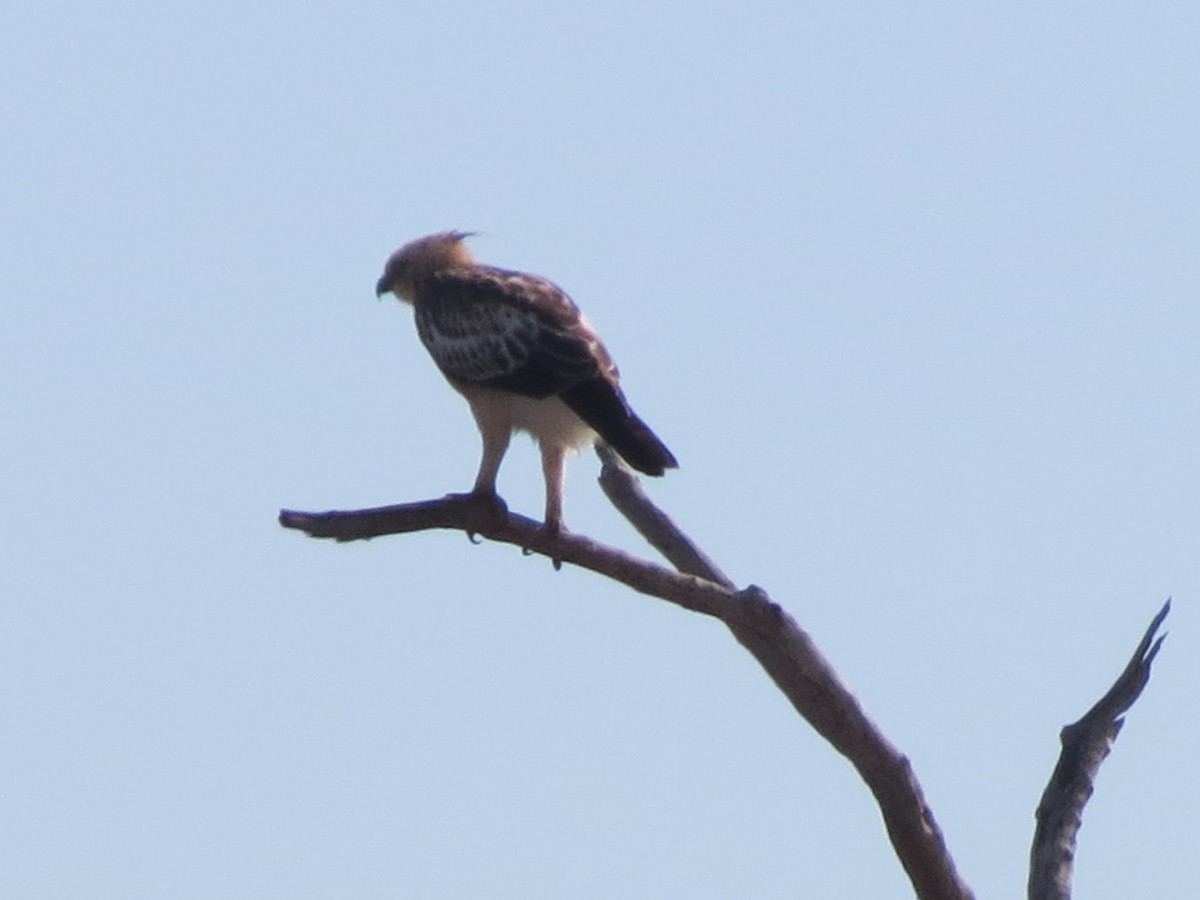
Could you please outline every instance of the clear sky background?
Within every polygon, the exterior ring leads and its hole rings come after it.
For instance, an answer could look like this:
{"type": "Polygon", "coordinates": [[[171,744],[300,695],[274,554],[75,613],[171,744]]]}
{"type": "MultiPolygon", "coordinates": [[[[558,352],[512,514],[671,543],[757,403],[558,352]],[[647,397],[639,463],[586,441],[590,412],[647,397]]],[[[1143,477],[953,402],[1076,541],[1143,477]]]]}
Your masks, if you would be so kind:
{"type": "MultiPolygon", "coordinates": [[[[337,546],[278,528],[278,508],[345,508],[427,498],[470,486],[479,453],[473,421],[419,346],[407,307],[372,296],[384,259],[398,243],[442,228],[474,229],[480,259],[553,277],[589,312],[621,365],[630,399],[682,461],[649,491],[739,583],[760,583],[808,629],[881,727],[912,760],[964,876],[981,898],[1022,896],[1034,809],[1057,756],[1059,733],[1107,689],[1165,597],[1176,598],[1154,678],[1103,769],[1080,836],[1076,893],[1092,899],[1194,896],[1200,781],[1194,777],[1200,680],[1200,166],[1200,13],[1195,3],[137,3],[10,2],[0,14],[0,429],[0,895],[13,898],[902,897],[911,895],[864,785],[800,719],[722,626],[580,572],[447,531],[337,546]]],[[[640,552],[640,541],[603,499],[591,453],[571,463],[566,518],[571,528],[640,552]]],[[[522,438],[507,458],[500,487],[515,510],[541,514],[537,453],[522,438]]]]}

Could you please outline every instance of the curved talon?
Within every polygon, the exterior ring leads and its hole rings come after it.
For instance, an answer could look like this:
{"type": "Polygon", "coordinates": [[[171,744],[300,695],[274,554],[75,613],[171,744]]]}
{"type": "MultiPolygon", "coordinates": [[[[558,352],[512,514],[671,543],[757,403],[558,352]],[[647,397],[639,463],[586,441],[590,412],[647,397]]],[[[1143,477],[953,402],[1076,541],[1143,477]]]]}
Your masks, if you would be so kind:
{"type": "Polygon", "coordinates": [[[476,533],[472,531],[467,531],[467,536],[469,541],[474,545],[478,545],[482,543],[482,539],[476,533]]]}
{"type": "Polygon", "coordinates": [[[523,547],[522,546],[521,551],[523,556],[530,556],[534,554],[534,551],[529,548],[523,547]]]}
{"type": "MultiPolygon", "coordinates": [[[[560,516],[553,516],[548,513],[546,520],[541,527],[543,534],[552,541],[557,542],[563,537],[565,530],[560,516]]],[[[562,560],[555,557],[551,557],[551,561],[555,571],[561,571],[562,565],[562,560]]]]}

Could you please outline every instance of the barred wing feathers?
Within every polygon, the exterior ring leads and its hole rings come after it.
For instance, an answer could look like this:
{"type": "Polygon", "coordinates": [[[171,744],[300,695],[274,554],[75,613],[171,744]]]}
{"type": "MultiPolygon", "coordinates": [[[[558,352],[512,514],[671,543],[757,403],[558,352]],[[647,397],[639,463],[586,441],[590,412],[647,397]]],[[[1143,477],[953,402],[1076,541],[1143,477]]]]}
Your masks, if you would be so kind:
{"type": "Polygon", "coordinates": [[[415,304],[416,325],[421,339],[443,373],[452,381],[503,390],[538,399],[557,396],[635,469],[655,476],[678,465],[673,455],[629,406],[619,386],[617,368],[589,323],[569,297],[553,283],[530,275],[480,266],[441,270],[422,287],[415,304]]]}

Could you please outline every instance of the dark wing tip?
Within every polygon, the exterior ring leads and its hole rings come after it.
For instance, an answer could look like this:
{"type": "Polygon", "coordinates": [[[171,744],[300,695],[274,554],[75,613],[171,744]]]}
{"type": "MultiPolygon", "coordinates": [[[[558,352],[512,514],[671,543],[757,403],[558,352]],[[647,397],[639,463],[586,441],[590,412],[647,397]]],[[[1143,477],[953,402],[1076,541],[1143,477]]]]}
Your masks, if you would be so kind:
{"type": "Polygon", "coordinates": [[[678,463],[675,457],[667,447],[647,427],[646,435],[642,437],[642,445],[638,452],[631,454],[636,458],[632,459],[622,454],[623,458],[642,473],[654,477],[664,476],[667,469],[678,469],[678,463]],[[647,435],[654,443],[650,443],[645,440],[647,435]]]}
{"type": "Polygon", "coordinates": [[[634,469],[651,476],[662,476],[666,469],[679,467],[676,458],[652,430],[631,410],[618,386],[612,381],[598,376],[584,381],[562,392],[561,399],[634,469]]]}

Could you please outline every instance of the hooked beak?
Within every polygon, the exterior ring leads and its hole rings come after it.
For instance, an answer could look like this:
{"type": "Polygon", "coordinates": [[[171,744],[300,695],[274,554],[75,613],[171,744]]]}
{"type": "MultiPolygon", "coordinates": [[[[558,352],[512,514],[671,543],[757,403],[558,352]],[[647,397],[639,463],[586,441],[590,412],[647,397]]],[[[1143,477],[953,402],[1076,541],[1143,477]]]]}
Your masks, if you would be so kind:
{"type": "Polygon", "coordinates": [[[383,295],[392,291],[392,286],[387,275],[386,274],[377,281],[375,288],[376,297],[380,299],[383,295]]]}

